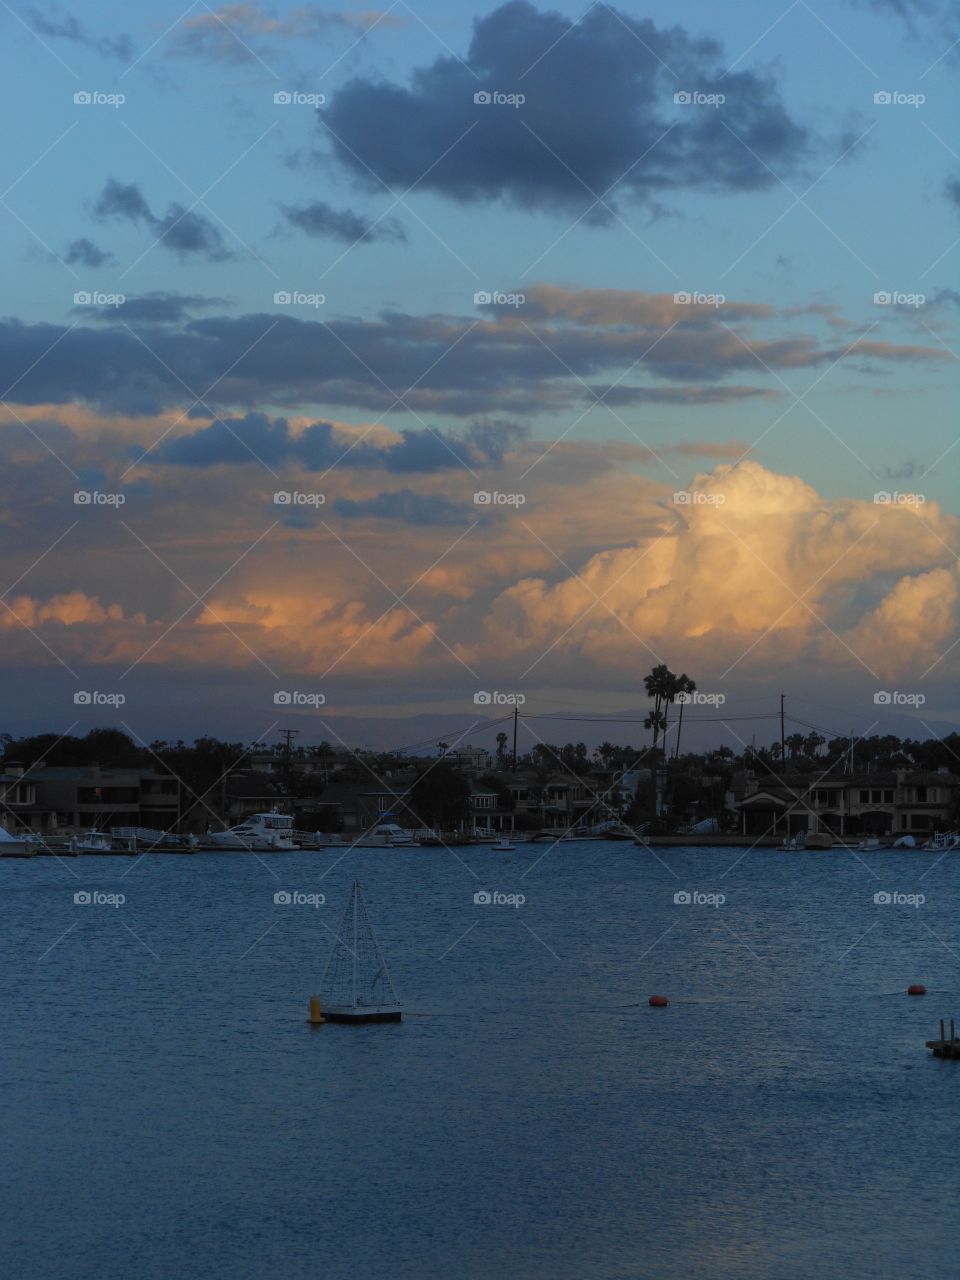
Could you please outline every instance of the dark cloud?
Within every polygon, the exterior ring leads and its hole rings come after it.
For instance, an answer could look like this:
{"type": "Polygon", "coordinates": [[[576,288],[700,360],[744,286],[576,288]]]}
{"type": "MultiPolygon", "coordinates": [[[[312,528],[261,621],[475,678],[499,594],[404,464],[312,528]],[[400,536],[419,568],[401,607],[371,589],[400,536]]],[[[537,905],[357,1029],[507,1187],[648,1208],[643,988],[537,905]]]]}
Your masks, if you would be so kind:
{"type": "Polygon", "coordinates": [[[441,495],[426,495],[417,493],[409,489],[382,492],[374,498],[359,500],[338,497],[332,505],[336,514],[344,518],[375,518],[414,524],[418,526],[435,525],[449,525],[464,526],[476,518],[475,511],[460,504],[456,504],[441,495]]]}
{"type": "Polygon", "coordinates": [[[65,39],[91,49],[105,57],[111,57],[130,63],[135,55],[133,43],[130,36],[122,33],[103,37],[92,35],[74,15],[64,11],[44,13],[34,8],[28,8],[24,14],[27,23],[40,36],[52,39],[65,39]]]}
{"type": "Polygon", "coordinates": [[[354,469],[381,469],[392,473],[423,474],[464,466],[480,468],[500,464],[505,451],[519,444],[526,434],[514,424],[479,424],[459,436],[428,429],[401,432],[399,441],[385,444],[339,432],[331,423],[319,421],[294,434],[284,418],[272,419],[261,413],[250,413],[241,418],[218,420],[187,435],[166,439],[148,455],[150,461],[165,464],[199,467],[260,461],[273,467],[298,466],[310,471],[324,471],[336,465],[354,469]]]}
{"type": "Polygon", "coordinates": [[[160,246],[177,253],[183,258],[188,255],[197,255],[212,261],[224,261],[235,256],[226,248],[219,230],[212,221],[177,202],[172,202],[163,218],[155,216],[136,184],[124,184],[110,178],[105,185],[93,208],[94,215],[101,220],[114,219],[126,220],[138,225],[142,222],[148,226],[155,236],[160,246]]]}
{"type": "Polygon", "coordinates": [[[78,265],[86,267],[95,268],[111,264],[114,260],[113,254],[100,248],[88,238],[83,237],[70,242],[63,253],[63,261],[69,265],[78,265]]]}
{"type": "MultiPolygon", "coordinates": [[[[129,324],[177,324],[187,319],[192,312],[225,305],[224,299],[211,297],[160,292],[153,292],[137,297],[126,297],[122,307],[122,318],[129,324]]],[[[116,316],[107,308],[92,310],[86,307],[78,310],[86,319],[104,324],[115,324],[116,316]]]]}
{"type": "Polygon", "coordinates": [[[400,222],[393,218],[384,218],[378,221],[367,220],[349,209],[337,210],[323,202],[317,201],[303,206],[281,206],[282,213],[288,223],[312,236],[329,238],[350,244],[379,241],[394,242],[406,242],[406,234],[400,222]]]}
{"type": "MultiPolygon", "coordinates": [[[[343,406],[362,411],[455,415],[476,420],[480,415],[521,415],[568,412],[636,363],[637,369],[619,385],[634,388],[639,402],[645,389],[665,384],[686,391],[689,404],[705,394],[694,389],[748,374],[767,386],[768,371],[819,367],[844,357],[853,334],[832,341],[793,332],[779,336],[776,318],[728,323],[722,309],[677,307],[684,317],[670,329],[668,316],[630,324],[584,324],[558,315],[552,322],[529,326],[512,317],[478,323],[459,316],[386,313],[375,319],[332,318],[325,323],[284,313],[194,317],[177,324],[139,324],[134,331],[124,326],[122,307],[109,319],[65,332],[63,326],[0,321],[0,378],[14,403],[61,403],[78,399],[112,411],[149,415],[171,406],[191,408],[185,385],[199,395],[215,382],[217,413],[276,406],[302,412],[305,405],[343,406]]],[[[933,365],[951,360],[949,353],[932,343],[899,344],[865,337],[856,346],[856,367],[874,371],[905,362],[933,365]]]]}
{"type": "MultiPolygon", "coordinates": [[[[694,38],[678,25],[666,29],[598,3],[576,22],[556,12],[540,12],[526,0],[514,0],[477,21],[466,59],[444,56],[414,72],[409,88],[381,80],[355,78],[338,91],[320,117],[336,157],[365,187],[402,189],[415,184],[465,203],[501,198],[528,208],[584,211],[612,185],[616,193],[650,201],[655,193],[683,187],[737,192],[770,186],[807,156],[813,143],[806,129],[794,121],[780,101],[774,80],[744,70],[723,75],[722,48],[712,40],[694,38]],[[520,107],[474,103],[475,92],[523,93],[527,101],[520,107]],[[722,107],[674,104],[675,92],[726,95],[722,107]]],[[[598,205],[591,216],[598,221],[609,216],[598,205]]]]}

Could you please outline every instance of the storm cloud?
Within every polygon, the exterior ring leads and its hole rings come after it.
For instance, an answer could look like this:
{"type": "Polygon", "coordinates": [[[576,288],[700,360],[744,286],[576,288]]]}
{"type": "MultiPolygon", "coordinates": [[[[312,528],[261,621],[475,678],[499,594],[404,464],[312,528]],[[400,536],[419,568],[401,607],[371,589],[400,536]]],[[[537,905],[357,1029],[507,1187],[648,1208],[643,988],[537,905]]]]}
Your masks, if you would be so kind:
{"type": "Polygon", "coordinates": [[[525,0],[514,0],[475,22],[473,37],[464,59],[444,55],[413,73],[409,87],[358,76],[338,91],[318,117],[336,157],[363,186],[377,190],[420,186],[461,202],[480,202],[498,198],[529,209],[591,211],[593,221],[609,219],[609,211],[596,199],[609,191],[608,206],[620,195],[650,201],[655,194],[681,188],[736,192],[772,186],[778,175],[795,169],[814,148],[808,129],[793,120],[780,99],[773,79],[746,71],[724,72],[722,47],[713,40],[693,37],[678,25],[665,29],[605,5],[593,5],[579,22],[555,12],[541,12],[525,0]],[[523,96],[518,106],[495,97],[523,96]],[[721,104],[705,105],[718,94],[721,104]]]}

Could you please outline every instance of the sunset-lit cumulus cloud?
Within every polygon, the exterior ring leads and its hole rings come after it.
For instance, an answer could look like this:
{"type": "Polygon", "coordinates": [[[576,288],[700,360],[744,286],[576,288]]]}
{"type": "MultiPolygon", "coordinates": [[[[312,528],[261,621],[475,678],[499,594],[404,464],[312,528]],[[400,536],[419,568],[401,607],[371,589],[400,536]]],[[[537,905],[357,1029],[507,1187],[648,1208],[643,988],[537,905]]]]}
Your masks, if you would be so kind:
{"type": "MultiPolygon", "coordinates": [[[[451,527],[440,504],[450,502],[437,475],[422,477],[423,489],[394,491],[423,505],[408,513],[377,502],[379,476],[365,476],[347,520],[324,506],[300,527],[274,530],[248,558],[243,553],[257,535],[252,524],[224,525],[204,554],[209,582],[236,560],[236,567],[198,603],[162,567],[178,567],[191,539],[139,524],[158,548],[159,563],[129,537],[118,577],[159,583],[154,610],[144,610],[134,595],[107,605],[83,592],[17,599],[13,610],[66,658],[97,663],[146,663],[152,668],[263,670],[355,677],[367,671],[400,683],[428,670],[447,681],[462,674],[458,660],[473,669],[511,666],[515,677],[531,667],[547,688],[590,670],[602,682],[632,684],[638,663],[663,652],[709,681],[736,670],[767,674],[783,665],[886,677],[927,668],[949,648],[957,628],[956,521],[933,504],[907,505],[851,499],[827,500],[805,481],[748,461],[718,464],[673,494],[643,475],[594,475],[575,490],[581,507],[568,501],[573,475],[531,483],[529,503],[501,513],[463,502],[463,521],[451,527]],[[389,539],[382,521],[405,523],[402,545],[389,539]],[[427,518],[433,502],[444,518],[427,518]]],[[[8,634],[18,625],[9,613],[3,625],[8,634]]],[[[33,662],[50,658],[35,648],[33,662]]],[[[28,654],[28,636],[16,648],[28,654]]]]}

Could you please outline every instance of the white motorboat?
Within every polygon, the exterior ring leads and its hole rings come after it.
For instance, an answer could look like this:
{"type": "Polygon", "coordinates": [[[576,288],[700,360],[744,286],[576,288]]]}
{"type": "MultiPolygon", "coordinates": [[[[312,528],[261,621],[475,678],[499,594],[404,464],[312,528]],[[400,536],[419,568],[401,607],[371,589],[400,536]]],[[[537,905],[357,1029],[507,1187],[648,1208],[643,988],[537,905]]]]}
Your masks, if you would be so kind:
{"type": "Polygon", "coordinates": [[[34,837],[30,836],[22,837],[12,835],[0,824],[0,857],[6,856],[15,857],[32,857],[36,851],[39,841],[34,837]]]}
{"type": "Polygon", "coordinates": [[[297,850],[293,837],[293,817],[275,812],[255,813],[238,826],[219,832],[208,831],[200,840],[201,847],[224,850],[240,850],[258,852],[273,852],[297,850]]]}
{"type": "Polygon", "coordinates": [[[896,839],[893,843],[892,849],[912,849],[916,848],[916,843],[913,835],[906,835],[896,839]]]}
{"type": "Polygon", "coordinates": [[[412,834],[395,823],[391,822],[378,822],[357,838],[349,842],[351,847],[368,848],[420,847],[412,834]]]}
{"type": "Polygon", "coordinates": [[[863,839],[857,846],[857,851],[874,851],[880,849],[880,840],[876,837],[871,836],[863,839]]]}
{"type": "Polygon", "coordinates": [[[508,841],[506,838],[501,838],[492,845],[492,851],[515,851],[516,846],[508,841]]]}
{"type": "Polygon", "coordinates": [[[73,854],[107,854],[113,852],[113,841],[110,835],[92,829],[85,832],[71,836],[67,842],[66,851],[73,854]]]}

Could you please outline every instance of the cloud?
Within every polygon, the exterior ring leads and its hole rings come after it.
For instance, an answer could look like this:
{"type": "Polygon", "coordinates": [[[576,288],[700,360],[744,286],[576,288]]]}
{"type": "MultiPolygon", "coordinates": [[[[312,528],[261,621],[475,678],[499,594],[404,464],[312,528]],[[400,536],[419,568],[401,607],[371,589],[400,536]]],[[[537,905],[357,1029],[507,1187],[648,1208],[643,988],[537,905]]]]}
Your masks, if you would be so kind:
{"type": "Polygon", "coordinates": [[[160,464],[199,467],[257,462],[273,467],[297,466],[309,471],[323,471],[336,466],[353,469],[380,469],[394,473],[428,473],[456,468],[499,465],[506,450],[517,446],[524,434],[515,424],[478,424],[459,436],[430,429],[402,431],[387,442],[373,438],[351,437],[324,421],[314,422],[294,433],[286,419],[251,413],[245,417],[216,421],[192,433],[164,440],[144,460],[160,464]]]}
{"type": "Polygon", "coordinates": [[[397,219],[389,218],[372,221],[363,218],[349,209],[337,210],[320,200],[301,206],[281,206],[283,216],[289,224],[314,237],[325,237],[349,244],[370,243],[375,241],[406,242],[406,233],[397,219]]]}
{"type": "MultiPolygon", "coordinates": [[[[129,324],[142,323],[148,325],[177,324],[188,318],[193,311],[202,310],[224,304],[224,300],[220,298],[155,291],[136,297],[126,297],[122,311],[123,319],[129,324]]],[[[96,309],[84,308],[80,311],[87,319],[103,324],[115,323],[115,319],[107,309],[96,309]]]]}
{"type": "Polygon", "coordinates": [[[172,202],[163,218],[154,215],[136,184],[123,184],[114,179],[109,179],[94,206],[94,215],[101,220],[116,219],[129,221],[136,225],[144,222],[153,233],[159,246],[179,254],[182,259],[189,255],[196,255],[211,261],[223,261],[234,258],[234,254],[226,249],[221,233],[212,221],[177,202],[172,202]]]}
{"type": "MultiPolygon", "coordinates": [[[[651,319],[633,324],[584,324],[557,312],[552,320],[527,322],[500,312],[479,320],[455,315],[412,315],[392,310],[374,318],[331,317],[325,323],[291,314],[292,308],[236,317],[219,314],[151,327],[140,341],[121,324],[122,314],[67,332],[63,326],[0,321],[0,376],[15,392],[14,402],[57,404],[78,399],[112,412],[154,414],[174,405],[191,409],[183,384],[199,393],[216,381],[217,412],[284,406],[297,413],[308,403],[381,413],[410,411],[422,417],[441,413],[475,420],[480,415],[519,417],[563,413],[614,387],[610,403],[670,402],[692,406],[724,400],[745,400],[757,392],[739,381],[732,389],[726,379],[752,376],[766,383],[772,371],[822,367],[843,360],[851,371],[868,373],[906,362],[933,370],[953,358],[942,346],[848,339],[841,341],[781,329],[778,318],[747,315],[748,304],[730,303],[730,310],[672,304],[668,312],[658,295],[638,295],[638,308],[650,297],[651,319]]],[[[134,189],[121,191],[117,204],[136,213],[139,193],[134,189]]]]}
{"type": "Polygon", "coordinates": [[[13,630],[22,624],[35,629],[45,624],[54,623],[67,627],[83,624],[98,624],[121,621],[125,618],[122,606],[118,604],[104,606],[97,597],[88,596],[81,591],[72,591],[67,593],[54,595],[45,600],[23,595],[9,601],[9,610],[4,610],[0,616],[0,629],[13,630]]]}
{"type": "Polygon", "coordinates": [[[72,241],[68,244],[62,256],[64,262],[70,265],[77,265],[93,268],[97,268],[114,263],[114,257],[111,252],[101,249],[88,238],[84,237],[72,241]]]}
{"type": "Polygon", "coordinates": [[[366,518],[403,522],[419,526],[440,525],[451,525],[465,527],[476,518],[475,510],[453,502],[440,495],[424,495],[408,489],[381,492],[373,498],[358,500],[347,498],[338,498],[333,505],[336,514],[349,519],[366,518]]]}
{"type": "Polygon", "coordinates": [[[320,116],[336,158],[364,187],[405,189],[414,184],[466,204],[501,199],[524,208],[566,213],[591,209],[594,222],[610,219],[596,198],[614,187],[609,204],[622,194],[650,203],[657,193],[684,188],[729,192],[765,188],[800,165],[813,149],[809,131],[793,120],[780,99],[773,79],[742,71],[724,73],[722,49],[715,41],[690,36],[679,24],[665,29],[604,4],[593,6],[576,22],[554,11],[541,12],[525,0],[513,0],[474,22],[473,38],[464,58],[445,55],[414,71],[409,87],[357,76],[340,89],[320,116]],[[724,94],[722,108],[674,104],[676,91],[724,94]],[[474,103],[476,92],[523,93],[526,101],[519,107],[474,103]]]}
{"type": "Polygon", "coordinates": [[[130,36],[122,33],[103,37],[92,35],[74,15],[66,12],[45,13],[35,8],[28,8],[24,13],[29,26],[40,36],[53,39],[65,39],[91,49],[105,57],[114,58],[130,63],[134,56],[134,47],[130,36]]]}
{"type": "Polygon", "coordinates": [[[402,20],[388,11],[369,10],[358,12],[325,10],[313,5],[305,5],[289,10],[282,18],[253,2],[228,3],[215,10],[208,8],[203,12],[189,14],[180,24],[170,55],[199,57],[228,65],[259,61],[263,42],[315,38],[338,28],[348,33],[366,33],[377,27],[399,26],[402,20]]]}
{"type": "Polygon", "coordinates": [[[944,193],[947,197],[956,207],[960,212],[960,177],[951,176],[946,182],[944,188],[944,193]]]}
{"type": "Polygon", "coordinates": [[[847,499],[829,502],[799,478],[778,474],[749,459],[735,465],[721,464],[689,485],[687,502],[667,504],[659,532],[629,547],[597,552],[557,582],[544,577],[523,578],[503,592],[489,609],[485,634],[459,651],[469,661],[479,661],[502,634],[509,634],[519,657],[529,653],[529,662],[552,646],[569,661],[621,667],[643,654],[666,649],[689,669],[708,669],[715,676],[746,661],[749,670],[782,670],[786,662],[841,666],[883,675],[912,670],[916,677],[956,624],[956,578],[950,551],[959,523],[929,503],[920,516],[915,510],[847,499]]]}

